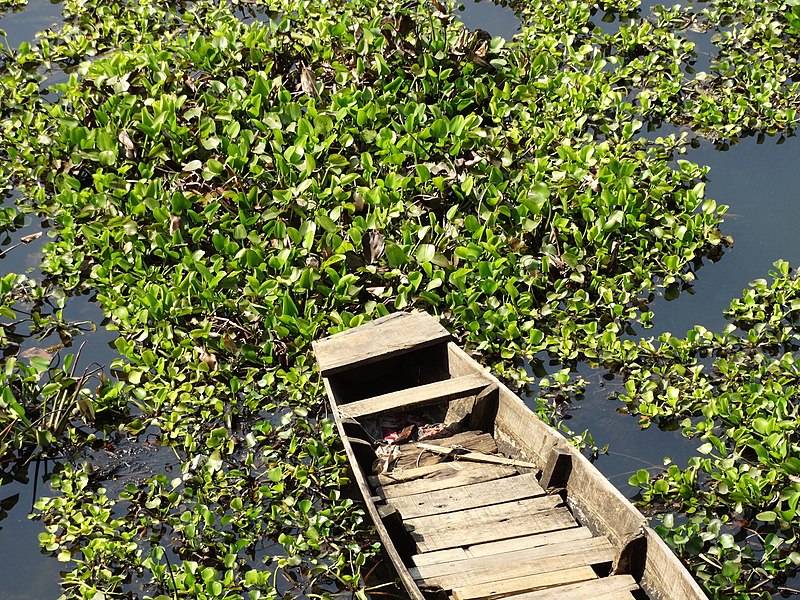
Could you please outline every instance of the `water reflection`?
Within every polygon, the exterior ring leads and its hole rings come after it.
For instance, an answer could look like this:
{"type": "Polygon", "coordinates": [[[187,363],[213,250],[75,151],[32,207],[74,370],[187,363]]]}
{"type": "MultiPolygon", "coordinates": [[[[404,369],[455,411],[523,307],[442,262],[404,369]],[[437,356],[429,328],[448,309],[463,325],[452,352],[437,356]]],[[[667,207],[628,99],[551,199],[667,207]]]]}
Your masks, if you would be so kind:
{"type": "Polygon", "coordinates": [[[0,501],[18,495],[17,503],[8,509],[7,514],[0,524],[0,528],[3,541],[0,545],[0,563],[3,567],[0,571],[0,600],[40,600],[46,598],[57,598],[60,592],[60,571],[64,565],[42,554],[39,547],[38,534],[44,531],[43,523],[29,520],[27,516],[46,485],[45,474],[47,470],[44,466],[28,465],[23,471],[17,469],[13,472],[3,471],[0,487],[0,501]],[[39,480],[28,482],[27,476],[31,470],[35,473],[34,478],[39,480]]]}
{"type": "Polygon", "coordinates": [[[6,32],[8,45],[13,48],[17,48],[21,42],[33,42],[36,33],[46,29],[55,27],[61,20],[61,0],[29,0],[27,8],[19,12],[0,14],[0,28],[6,32]]]}
{"type": "Polygon", "coordinates": [[[682,294],[671,302],[660,296],[651,306],[656,315],[653,328],[646,333],[656,335],[668,331],[680,335],[698,323],[713,331],[720,331],[727,323],[722,315],[732,299],[739,297],[750,281],[766,277],[774,262],[779,259],[788,260],[794,268],[800,265],[800,241],[797,235],[797,225],[800,221],[800,191],[793,180],[800,160],[800,141],[797,137],[760,139],[752,137],[740,141],[723,151],[701,138],[684,158],[711,167],[705,195],[731,207],[722,226],[724,234],[733,236],[734,244],[719,262],[705,266],[693,286],[693,294],[682,294]]]}
{"type": "Polygon", "coordinates": [[[519,18],[509,6],[503,3],[494,3],[488,0],[463,0],[456,13],[461,21],[470,29],[483,29],[493,36],[499,36],[509,40],[521,30],[521,23],[519,18]]]}

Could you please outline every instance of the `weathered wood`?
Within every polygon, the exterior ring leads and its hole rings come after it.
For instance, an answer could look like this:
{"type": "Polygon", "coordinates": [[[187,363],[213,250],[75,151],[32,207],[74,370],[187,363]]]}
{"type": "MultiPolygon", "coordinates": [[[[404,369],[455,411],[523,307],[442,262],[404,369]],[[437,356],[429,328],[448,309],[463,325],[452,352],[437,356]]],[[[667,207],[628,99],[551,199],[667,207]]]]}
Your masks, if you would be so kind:
{"type": "Polygon", "coordinates": [[[559,447],[554,447],[541,476],[540,482],[541,486],[545,489],[556,487],[565,487],[569,478],[572,462],[570,453],[566,449],[559,447]]]}
{"type": "MultiPolygon", "coordinates": [[[[388,482],[380,487],[379,494],[385,499],[390,499],[449,488],[454,488],[477,483],[499,479],[517,474],[517,470],[510,466],[462,462],[450,462],[432,466],[440,468],[425,476],[409,481],[396,483],[388,482]]],[[[370,478],[371,483],[381,485],[378,478],[370,478]]]]}
{"type": "Polygon", "coordinates": [[[390,504],[398,510],[404,519],[458,511],[545,495],[533,474],[526,474],[493,481],[402,497],[389,500],[390,504]]]}
{"type": "MultiPolygon", "coordinates": [[[[354,464],[353,473],[355,480],[360,492],[365,499],[365,506],[370,517],[380,538],[386,540],[391,539],[374,502],[369,500],[371,496],[370,488],[362,470],[354,464]]],[[[426,600],[410,575],[407,569],[398,569],[397,574],[410,596],[412,600],[426,600]]],[[[351,461],[355,461],[355,453],[341,421],[337,419],[336,424],[346,452],[351,461]]],[[[385,551],[394,565],[402,565],[403,561],[395,544],[386,544],[385,551]]],[[[334,398],[329,379],[325,378],[323,380],[329,398],[334,398]]]]}
{"type": "Polygon", "coordinates": [[[347,369],[368,364],[407,352],[412,349],[427,347],[450,339],[450,334],[441,326],[437,320],[422,312],[396,313],[363,324],[358,327],[315,342],[313,346],[320,371],[325,378],[347,369]]]}
{"type": "MultiPolygon", "coordinates": [[[[437,445],[458,445],[469,450],[491,454],[497,452],[497,446],[491,434],[474,431],[467,431],[443,438],[425,440],[426,443],[437,445]]],[[[398,445],[400,456],[394,464],[397,469],[414,468],[442,462],[446,457],[421,450],[416,447],[416,443],[406,443],[398,445]]]]}
{"type": "Polygon", "coordinates": [[[466,396],[473,394],[486,386],[486,379],[479,374],[468,375],[404,389],[389,393],[345,404],[339,406],[339,411],[342,416],[357,419],[376,414],[408,409],[466,396]]]}
{"type": "Polygon", "coordinates": [[[456,600],[491,600],[513,594],[537,590],[562,585],[596,579],[597,575],[590,566],[577,567],[539,574],[508,578],[499,573],[498,575],[503,578],[494,582],[452,589],[452,597],[456,600]]]}
{"type": "Polygon", "coordinates": [[[417,544],[418,552],[426,552],[485,542],[501,540],[521,536],[575,527],[577,524],[569,511],[564,508],[559,508],[527,514],[510,516],[498,507],[505,505],[473,510],[483,510],[484,514],[480,515],[480,521],[460,522],[457,526],[444,524],[438,527],[432,523],[418,524],[411,530],[408,525],[416,525],[405,520],[404,524],[417,544]]]}
{"type": "Polygon", "coordinates": [[[484,519],[501,518],[511,518],[519,516],[528,516],[538,513],[551,511],[564,503],[560,496],[549,495],[510,501],[505,503],[479,507],[453,512],[403,519],[407,530],[418,532],[432,532],[470,526],[474,524],[483,525],[488,522],[484,519]]]}
{"type": "Polygon", "coordinates": [[[495,419],[497,411],[499,398],[499,386],[495,383],[491,383],[480,392],[475,398],[472,409],[469,416],[468,425],[471,429],[489,430],[495,419]]]}
{"type": "MultiPolygon", "coordinates": [[[[494,568],[501,570],[514,565],[520,562],[546,559],[551,557],[582,552],[591,553],[598,551],[613,551],[612,546],[604,538],[597,537],[586,539],[559,543],[472,558],[412,568],[410,572],[414,579],[427,579],[444,575],[471,572],[476,570],[494,568]]],[[[513,575],[520,575],[525,574],[515,570],[513,575]]],[[[509,576],[507,570],[504,575],[509,576]]]]}
{"type": "MultiPolygon", "coordinates": [[[[539,558],[521,560],[514,563],[512,567],[482,567],[467,571],[424,577],[416,580],[420,585],[439,586],[447,590],[496,581],[499,577],[507,576],[509,569],[513,568],[513,573],[524,573],[532,575],[556,571],[575,567],[595,565],[612,562],[614,555],[613,548],[607,543],[602,547],[587,553],[586,548],[575,545],[565,548],[564,553],[557,555],[539,558]]],[[[414,569],[409,570],[413,575],[414,569]]],[[[602,542],[602,538],[595,538],[602,542]]]]}
{"type": "Polygon", "coordinates": [[[429,552],[415,555],[412,559],[413,564],[419,567],[435,564],[488,556],[521,550],[532,549],[537,547],[589,539],[593,537],[592,531],[585,527],[572,528],[508,539],[500,541],[476,544],[460,548],[429,552]]]}
{"type": "MultiPolygon", "coordinates": [[[[496,414],[483,419],[480,427],[492,433],[500,451],[505,455],[546,467],[552,449],[563,445],[573,464],[564,488],[570,509],[578,520],[604,536],[618,550],[593,553],[567,551],[562,555],[530,560],[526,558],[499,572],[501,577],[509,573],[522,577],[602,563],[610,563],[632,534],[647,524],[645,519],[577,450],[566,444],[562,435],[535,417],[521,400],[453,343],[443,344],[447,333],[435,341],[416,343],[402,347],[382,343],[383,329],[372,329],[365,344],[366,352],[352,364],[334,364],[331,371],[324,371],[325,383],[341,435],[345,436],[337,407],[391,390],[409,382],[426,383],[446,377],[454,378],[479,374],[489,383],[498,385],[496,414]]],[[[706,597],[674,555],[650,528],[644,527],[647,550],[641,586],[652,600],[700,600],[706,597]]],[[[494,554],[502,554],[503,545],[521,539],[587,531],[582,526],[529,535],[524,534],[525,519],[514,517],[503,522],[501,531],[494,530],[493,536],[517,536],[488,541],[471,542],[457,531],[458,545],[428,552],[424,543],[417,549],[424,551],[413,558],[417,565],[438,564],[444,561],[465,562],[480,555],[476,553],[493,547],[494,554]]],[[[355,453],[350,442],[345,440],[345,449],[353,465],[356,481],[366,500],[366,506],[400,578],[414,600],[422,600],[422,594],[403,563],[411,557],[400,545],[406,541],[406,535],[392,536],[398,520],[392,519],[391,527],[380,519],[375,502],[366,483],[366,476],[371,464],[355,453]]],[[[466,463],[452,463],[447,470],[402,483],[389,484],[378,491],[381,498],[387,497],[385,491],[396,498],[515,475],[518,470],[483,472],[482,468],[494,466],[474,464],[474,468],[465,468],[466,463]]],[[[498,581],[498,569],[486,569],[480,566],[470,571],[438,576],[421,582],[427,586],[442,585],[448,589],[498,581]]],[[[445,422],[460,421],[470,423],[473,412],[477,413],[475,398],[468,396],[447,402],[445,422]]],[[[584,588],[578,597],[607,600],[633,599],[630,591],[587,593],[584,588]]],[[[360,338],[351,331],[330,341],[342,345],[341,354],[356,354],[344,348],[360,338]]],[[[619,557],[620,570],[625,570],[626,553],[640,555],[630,548],[619,557]]],[[[397,318],[409,323],[407,315],[395,315],[382,321],[390,323],[397,318]]],[[[416,336],[420,328],[415,326],[405,342],[416,336]]],[[[355,428],[346,432],[361,438],[355,428]]],[[[320,367],[333,363],[322,358],[320,367]]],[[[336,361],[341,357],[338,350],[333,356],[336,361]]],[[[565,585],[558,592],[570,591],[565,585]]]]}
{"type": "Polygon", "coordinates": [[[420,449],[452,457],[455,459],[473,462],[481,462],[495,464],[503,464],[518,467],[535,469],[538,465],[524,461],[517,460],[501,456],[475,452],[460,452],[457,448],[428,444],[420,442],[415,445],[420,449]]]}
{"type": "Polygon", "coordinates": [[[600,596],[629,592],[640,588],[631,575],[617,575],[608,577],[559,586],[547,589],[508,596],[506,600],[583,600],[600,596]]]}

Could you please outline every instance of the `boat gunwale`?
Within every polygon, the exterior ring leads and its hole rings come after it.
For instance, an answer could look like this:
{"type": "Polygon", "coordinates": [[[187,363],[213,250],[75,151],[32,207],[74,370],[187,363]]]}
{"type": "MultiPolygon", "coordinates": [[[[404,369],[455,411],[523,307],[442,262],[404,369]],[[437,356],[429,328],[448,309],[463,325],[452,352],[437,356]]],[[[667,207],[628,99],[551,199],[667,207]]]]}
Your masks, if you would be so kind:
{"type": "MultiPolygon", "coordinates": [[[[519,397],[453,341],[440,339],[435,343],[446,344],[449,378],[478,373],[487,378],[487,385],[496,384],[499,390],[497,417],[494,423],[496,441],[510,446],[524,458],[544,467],[554,451],[568,454],[571,462],[571,470],[565,485],[567,502],[577,518],[595,532],[606,537],[620,553],[633,539],[644,539],[646,544],[646,562],[637,580],[652,600],[665,600],[673,596],[676,587],[681,598],[703,600],[708,598],[674,553],[649,525],[639,510],[598,471],[596,467],[559,432],[542,421],[519,397]],[[517,417],[515,423],[537,438],[535,447],[527,443],[507,421],[511,417],[517,417]],[[603,505],[611,505],[610,516],[606,516],[589,494],[602,496],[603,505]]],[[[325,372],[323,379],[343,445],[366,508],[401,581],[413,600],[425,600],[425,595],[410,574],[378,510],[372,490],[345,429],[340,408],[339,398],[330,380],[347,369],[339,368],[335,373],[325,372]]],[[[385,358],[389,362],[397,357],[395,353],[385,358]]],[[[374,419],[382,412],[364,418],[374,419]]],[[[406,353],[419,348],[409,348],[406,353]]]]}

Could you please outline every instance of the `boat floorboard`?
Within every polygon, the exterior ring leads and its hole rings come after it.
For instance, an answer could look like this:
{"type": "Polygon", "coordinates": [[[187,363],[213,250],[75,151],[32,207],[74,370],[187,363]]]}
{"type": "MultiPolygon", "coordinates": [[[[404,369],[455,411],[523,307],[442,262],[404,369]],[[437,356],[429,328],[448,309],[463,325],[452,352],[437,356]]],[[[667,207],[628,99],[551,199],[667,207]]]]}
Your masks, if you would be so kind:
{"type": "Polygon", "coordinates": [[[532,535],[444,550],[423,553],[415,555],[412,559],[414,565],[419,567],[442,563],[448,563],[454,561],[487,556],[520,550],[525,550],[547,545],[588,539],[593,537],[592,531],[585,527],[574,528],[532,535]]]}
{"type": "MultiPolygon", "coordinates": [[[[467,431],[444,438],[423,440],[427,444],[454,447],[459,447],[467,450],[491,454],[496,453],[498,450],[496,442],[491,434],[478,431],[467,431]]],[[[446,455],[433,453],[419,448],[416,443],[405,443],[398,445],[400,455],[395,464],[395,469],[405,469],[441,463],[447,459],[446,455]]]]}
{"type": "MultiPolygon", "coordinates": [[[[397,473],[393,476],[382,476],[370,478],[370,484],[376,483],[381,486],[380,494],[387,499],[464,486],[503,478],[519,474],[517,469],[510,466],[458,461],[431,465],[431,470],[425,473],[419,472],[405,475],[397,473]]],[[[426,466],[419,469],[427,469],[426,466]]]]}
{"type": "MultiPolygon", "coordinates": [[[[399,446],[403,467],[370,479],[370,483],[389,509],[397,514],[417,548],[409,572],[418,585],[451,591],[451,600],[529,600],[593,598],[609,600],[634,600],[629,591],[639,589],[631,576],[598,577],[616,557],[616,550],[605,537],[593,535],[589,529],[580,525],[558,494],[546,494],[533,473],[522,473],[514,466],[462,461],[422,464],[421,455],[413,442],[399,446]]],[[[495,442],[479,432],[467,432],[434,441],[440,445],[490,454],[497,451],[495,442]]]]}
{"type": "Polygon", "coordinates": [[[545,573],[515,577],[505,577],[500,580],[487,583],[455,588],[451,591],[454,600],[490,600],[506,596],[568,584],[597,579],[597,575],[591,566],[582,566],[545,573]]]}
{"type": "Polygon", "coordinates": [[[506,600],[584,600],[588,598],[598,598],[611,595],[628,594],[639,587],[633,577],[629,575],[614,575],[612,576],[558,586],[536,591],[522,593],[506,597],[506,600]]]}
{"type": "Polygon", "coordinates": [[[445,489],[390,499],[388,503],[396,509],[404,519],[434,515],[438,515],[537,497],[543,497],[545,493],[538,483],[534,474],[524,474],[516,476],[454,488],[445,489]]]}

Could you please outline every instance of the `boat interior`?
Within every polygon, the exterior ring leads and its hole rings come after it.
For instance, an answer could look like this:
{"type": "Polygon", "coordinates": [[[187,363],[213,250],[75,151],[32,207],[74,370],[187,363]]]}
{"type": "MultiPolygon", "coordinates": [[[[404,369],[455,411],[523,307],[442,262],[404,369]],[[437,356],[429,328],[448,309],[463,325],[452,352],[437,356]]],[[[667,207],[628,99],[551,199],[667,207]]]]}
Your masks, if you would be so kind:
{"type": "Polygon", "coordinates": [[[518,600],[598,598],[606,600],[628,600],[649,598],[639,585],[644,569],[644,551],[631,541],[612,539],[570,500],[568,486],[572,472],[571,454],[554,448],[563,439],[545,426],[515,397],[453,343],[445,340],[369,362],[326,376],[344,437],[367,487],[366,492],[408,573],[425,597],[471,600],[508,597],[518,600]],[[531,444],[531,435],[539,435],[539,443],[531,444]]]}

